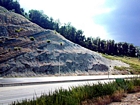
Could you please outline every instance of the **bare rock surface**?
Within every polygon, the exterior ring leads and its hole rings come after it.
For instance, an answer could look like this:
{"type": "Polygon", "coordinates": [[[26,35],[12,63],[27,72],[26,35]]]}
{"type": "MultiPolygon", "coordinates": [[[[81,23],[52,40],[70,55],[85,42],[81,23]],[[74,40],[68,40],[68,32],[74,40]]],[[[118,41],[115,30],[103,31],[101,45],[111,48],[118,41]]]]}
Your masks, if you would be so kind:
{"type": "Polygon", "coordinates": [[[31,22],[27,19],[20,15],[12,12],[7,11],[4,7],[0,7],[0,76],[35,76],[35,74],[56,74],[60,72],[65,74],[68,73],[90,73],[95,74],[93,73],[99,72],[103,73],[113,69],[114,66],[122,66],[129,67],[129,65],[119,61],[115,61],[107,59],[103,57],[98,53],[87,49],[64,38],[63,36],[56,32],[52,30],[46,30],[35,24],[31,22]]]}

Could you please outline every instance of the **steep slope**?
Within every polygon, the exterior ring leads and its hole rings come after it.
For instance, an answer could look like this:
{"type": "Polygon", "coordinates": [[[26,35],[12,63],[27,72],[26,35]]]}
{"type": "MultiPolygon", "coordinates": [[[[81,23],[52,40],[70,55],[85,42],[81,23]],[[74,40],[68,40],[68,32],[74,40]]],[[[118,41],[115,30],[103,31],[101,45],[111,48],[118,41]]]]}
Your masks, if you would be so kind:
{"type": "Polygon", "coordinates": [[[62,73],[67,73],[92,72],[94,73],[99,71],[103,72],[108,71],[108,70],[113,68],[113,66],[130,66],[121,62],[109,60],[103,57],[99,54],[82,47],[66,39],[58,33],[54,31],[50,30],[46,30],[31,22],[22,16],[18,14],[11,12],[7,11],[4,7],[0,7],[0,76],[6,76],[4,75],[15,76],[30,76],[42,73],[43,74],[54,74],[59,73],[59,71],[62,73]]]}

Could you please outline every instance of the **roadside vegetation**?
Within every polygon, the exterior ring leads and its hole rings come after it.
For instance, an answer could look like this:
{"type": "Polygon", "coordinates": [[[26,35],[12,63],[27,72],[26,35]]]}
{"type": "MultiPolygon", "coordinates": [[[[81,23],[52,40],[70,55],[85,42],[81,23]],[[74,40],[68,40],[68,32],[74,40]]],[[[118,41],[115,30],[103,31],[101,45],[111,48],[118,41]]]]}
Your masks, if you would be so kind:
{"type": "Polygon", "coordinates": [[[21,102],[14,102],[10,105],[81,105],[79,104],[84,105],[91,104],[93,103],[99,105],[105,105],[110,103],[114,101],[121,101],[122,97],[126,96],[127,93],[137,92],[140,91],[140,79],[138,78],[133,78],[130,80],[117,79],[116,81],[108,83],[100,84],[102,83],[94,84],[87,84],[82,86],[74,87],[70,87],[68,90],[64,89],[60,89],[53,92],[54,93],[50,92],[49,94],[42,94],[42,96],[40,97],[35,97],[31,100],[27,99],[28,100],[24,100],[21,102]]]}
{"type": "Polygon", "coordinates": [[[129,68],[125,67],[116,67],[115,65],[114,69],[120,70],[124,70],[128,69],[131,73],[132,74],[139,74],[140,72],[140,60],[138,58],[134,57],[128,57],[124,56],[124,57],[117,56],[113,56],[105,54],[102,54],[103,57],[113,60],[119,60],[126,63],[130,65],[130,67],[129,68]]]}

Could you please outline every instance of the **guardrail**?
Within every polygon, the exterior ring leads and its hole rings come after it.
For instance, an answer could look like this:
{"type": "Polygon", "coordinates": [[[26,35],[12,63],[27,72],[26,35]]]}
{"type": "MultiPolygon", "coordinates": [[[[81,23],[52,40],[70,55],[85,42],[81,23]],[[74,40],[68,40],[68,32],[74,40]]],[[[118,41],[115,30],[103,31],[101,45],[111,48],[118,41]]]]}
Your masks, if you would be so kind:
{"type": "MultiPolygon", "coordinates": [[[[123,79],[131,79],[135,77],[124,77],[126,78],[121,77],[119,78],[104,78],[98,79],[100,78],[95,79],[97,78],[93,79],[83,79],[69,80],[63,80],[49,81],[44,81],[30,82],[21,82],[7,83],[0,83],[0,87],[5,87],[14,86],[18,86],[31,85],[47,84],[54,83],[60,83],[73,82],[78,82],[91,81],[105,80],[110,80],[123,79]]],[[[139,76],[135,76],[138,78],[139,78],[139,76]]]]}

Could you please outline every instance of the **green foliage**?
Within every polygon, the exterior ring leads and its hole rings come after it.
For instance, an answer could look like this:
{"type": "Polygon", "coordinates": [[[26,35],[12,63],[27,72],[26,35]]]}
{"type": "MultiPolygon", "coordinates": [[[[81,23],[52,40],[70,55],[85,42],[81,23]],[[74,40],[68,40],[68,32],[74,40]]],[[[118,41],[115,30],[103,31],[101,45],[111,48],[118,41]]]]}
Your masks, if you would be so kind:
{"type": "Polygon", "coordinates": [[[130,63],[131,67],[134,68],[135,71],[139,73],[140,73],[140,64],[136,64],[130,63]]]}
{"type": "Polygon", "coordinates": [[[47,43],[50,43],[52,41],[48,40],[47,39],[47,43]]]}
{"type": "Polygon", "coordinates": [[[56,30],[53,31],[55,32],[53,33],[58,34],[56,30]]]}
{"type": "Polygon", "coordinates": [[[58,22],[54,22],[52,18],[50,18],[41,11],[36,10],[33,10],[29,11],[29,17],[31,21],[39,25],[44,28],[48,29],[57,30],[53,32],[56,34],[58,32],[66,38],[70,40],[75,43],[80,44],[82,46],[94,51],[97,51],[102,53],[106,53],[112,55],[122,55],[131,56],[135,56],[136,51],[136,47],[134,45],[124,42],[126,43],[115,43],[115,41],[113,40],[101,40],[99,37],[95,38],[90,37],[86,38],[85,37],[82,30],[78,30],[69,23],[66,24],[60,27],[59,24],[60,24],[58,20],[58,22]]]}
{"type": "Polygon", "coordinates": [[[13,11],[22,15],[24,15],[24,9],[19,7],[21,6],[20,5],[18,1],[16,0],[0,0],[0,6],[2,6],[9,10],[13,10],[11,11],[15,10],[13,11]]]}
{"type": "Polygon", "coordinates": [[[120,78],[118,79],[116,79],[116,81],[117,85],[125,91],[127,91],[128,87],[125,80],[120,78]]]}
{"type": "Polygon", "coordinates": [[[18,33],[24,30],[22,29],[24,28],[19,28],[21,29],[17,29],[14,31],[18,33]]]}
{"type": "Polygon", "coordinates": [[[4,10],[3,12],[8,12],[4,10]]]}
{"type": "Polygon", "coordinates": [[[64,43],[60,42],[60,46],[64,45],[62,44],[64,43]]]}
{"type": "Polygon", "coordinates": [[[114,66],[114,69],[122,71],[128,69],[127,67],[122,67],[114,66]]]}
{"type": "Polygon", "coordinates": [[[20,51],[21,49],[21,47],[14,47],[15,52],[16,51],[20,51]]]}
{"type": "Polygon", "coordinates": [[[132,81],[128,81],[127,79],[126,84],[128,93],[129,92],[133,92],[134,90],[134,81],[130,80],[132,81]]]}
{"type": "Polygon", "coordinates": [[[140,81],[138,77],[134,78],[133,79],[134,86],[140,86],[140,81]]]}
{"type": "Polygon", "coordinates": [[[35,41],[35,38],[34,37],[30,37],[31,42],[32,41],[35,41]]]}

